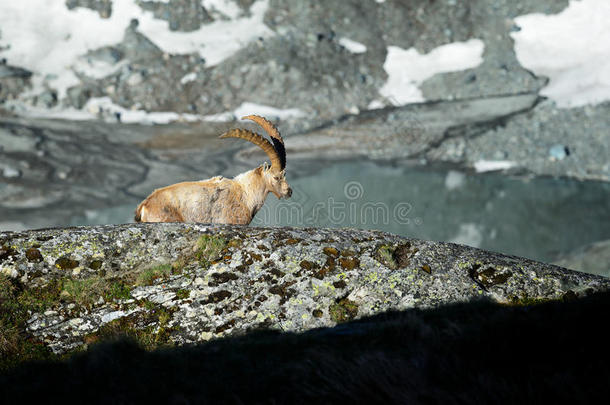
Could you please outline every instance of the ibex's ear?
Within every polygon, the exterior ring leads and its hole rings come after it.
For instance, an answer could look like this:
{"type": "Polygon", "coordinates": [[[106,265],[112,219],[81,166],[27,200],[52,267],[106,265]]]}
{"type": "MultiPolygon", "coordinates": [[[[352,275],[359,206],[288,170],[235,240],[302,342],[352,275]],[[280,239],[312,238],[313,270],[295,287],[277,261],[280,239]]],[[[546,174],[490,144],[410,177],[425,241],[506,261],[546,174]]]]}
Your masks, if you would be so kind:
{"type": "Polygon", "coordinates": [[[263,166],[260,166],[255,169],[255,173],[258,175],[262,175],[263,171],[263,166]]]}

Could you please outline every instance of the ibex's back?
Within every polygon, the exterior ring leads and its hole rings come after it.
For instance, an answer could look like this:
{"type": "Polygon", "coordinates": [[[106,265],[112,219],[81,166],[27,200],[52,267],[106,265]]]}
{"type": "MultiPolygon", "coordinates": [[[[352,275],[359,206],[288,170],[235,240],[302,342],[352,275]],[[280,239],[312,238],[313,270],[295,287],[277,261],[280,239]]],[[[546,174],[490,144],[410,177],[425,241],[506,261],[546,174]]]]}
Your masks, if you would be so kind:
{"type": "Polygon", "coordinates": [[[237,129],[225,133],[220,137],[235,137],[248,140],[260,146],[271,159],[272,166],[261,166],[230,179],[218,176],[207,180],[179,183],[155,190],[136,209],[135,218],[136,222],[192,222],[246,224],[250,223],[253,217],[262,206],[268,193],[272,192],[279,198],[288,198],[293,193],[285,179],[285,155],[282,138],[276,128],[266,119],[256,116],[246,117],[258,123],[270,134],[276,147],[257,134],[250,131],[237,129]]]}
{"type": "Polygon", "coordinates": [[[213,180],[179,183],[156,190],[139,205],[136,211],[136,221],[147,222],[188,222],[249,223],[249,218],[252,214],[240,199],[242,192],[241,186],[230,179],[213,180]]]}

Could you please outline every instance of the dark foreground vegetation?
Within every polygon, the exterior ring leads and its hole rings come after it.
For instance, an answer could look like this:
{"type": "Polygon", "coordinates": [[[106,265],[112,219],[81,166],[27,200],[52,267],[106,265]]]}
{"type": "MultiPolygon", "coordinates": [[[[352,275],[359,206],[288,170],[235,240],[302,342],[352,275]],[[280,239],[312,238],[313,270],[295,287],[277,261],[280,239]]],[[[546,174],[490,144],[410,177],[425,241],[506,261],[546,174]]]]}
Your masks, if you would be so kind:
{"type": "Polygon", "coordinates": [[[47,403],[341,403],[471,404],[476,403],[601,403],[610,398],[610,333],[606,325],[610,312],[610,292],[568,302],[550,302],[525,307],[503,306],[488,302],[460,304],[429,310],[412,310],[384,314],[302,334],[284,334],[276,332],[255,332],[241,337],[219,340],[195,346],[146,351],[133,342],[122,338],[98,344],[86,352],[75,355],[61,362],[30,363],[8,371],[0,376],[0,403],[29,403],[40,397],[47,403]]]}

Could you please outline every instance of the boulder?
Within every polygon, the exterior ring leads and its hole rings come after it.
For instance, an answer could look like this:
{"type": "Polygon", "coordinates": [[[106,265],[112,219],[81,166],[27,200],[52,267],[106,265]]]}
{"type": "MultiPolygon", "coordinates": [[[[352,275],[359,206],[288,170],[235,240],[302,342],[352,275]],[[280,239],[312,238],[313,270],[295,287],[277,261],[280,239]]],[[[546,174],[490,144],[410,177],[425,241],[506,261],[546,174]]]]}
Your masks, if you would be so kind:
{"type": "Polygon", "coordinates": [[[16,353],[35,342],[38,347],[56,354],[68,353],[112,336],[128,335],[150,348],[165,345],[183,345],[265,329],[289,332],[304,332],[386,312],[462,303],[483,298],[509,306],[529,305],[554,300],[568,301],[610,289],[610,280],[604,277],[572,271],[551,265],[454,244],[410,239],[381,232],[349,229],[280,228],[165,223],[47,229],[19,232],[0,232],[0,271],[3,339],[12,343],[16,353]]]}

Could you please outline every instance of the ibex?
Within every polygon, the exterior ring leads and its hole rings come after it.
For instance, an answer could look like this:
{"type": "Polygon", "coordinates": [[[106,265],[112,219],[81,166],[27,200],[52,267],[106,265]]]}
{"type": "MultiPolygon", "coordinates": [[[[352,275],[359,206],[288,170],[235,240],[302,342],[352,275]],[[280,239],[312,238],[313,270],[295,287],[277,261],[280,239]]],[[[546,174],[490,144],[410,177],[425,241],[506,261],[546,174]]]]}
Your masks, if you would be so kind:
{"type": "Polygon", "coordinates": [[[262,127],[270,136],[274,145],[257,133],[243,129],[233,129],[221,135],[220,138],[239,138],[247,140],[262,148],[271,161],[271,167],[266,163],[252,170],[242,173],[231,179],[218,176],[205,180],[179,183],[155,190],[137,207],[135,214],[135,222],[191,222],[237,224],[249,224],[257,212],[263,205],[269,192],[274,193],[279,198],[291,197],[292,191],[285,178],[286,157],[283,139],[275,126],[265,118],[253,114],[242,118],[253,121],[262,127]]]}

